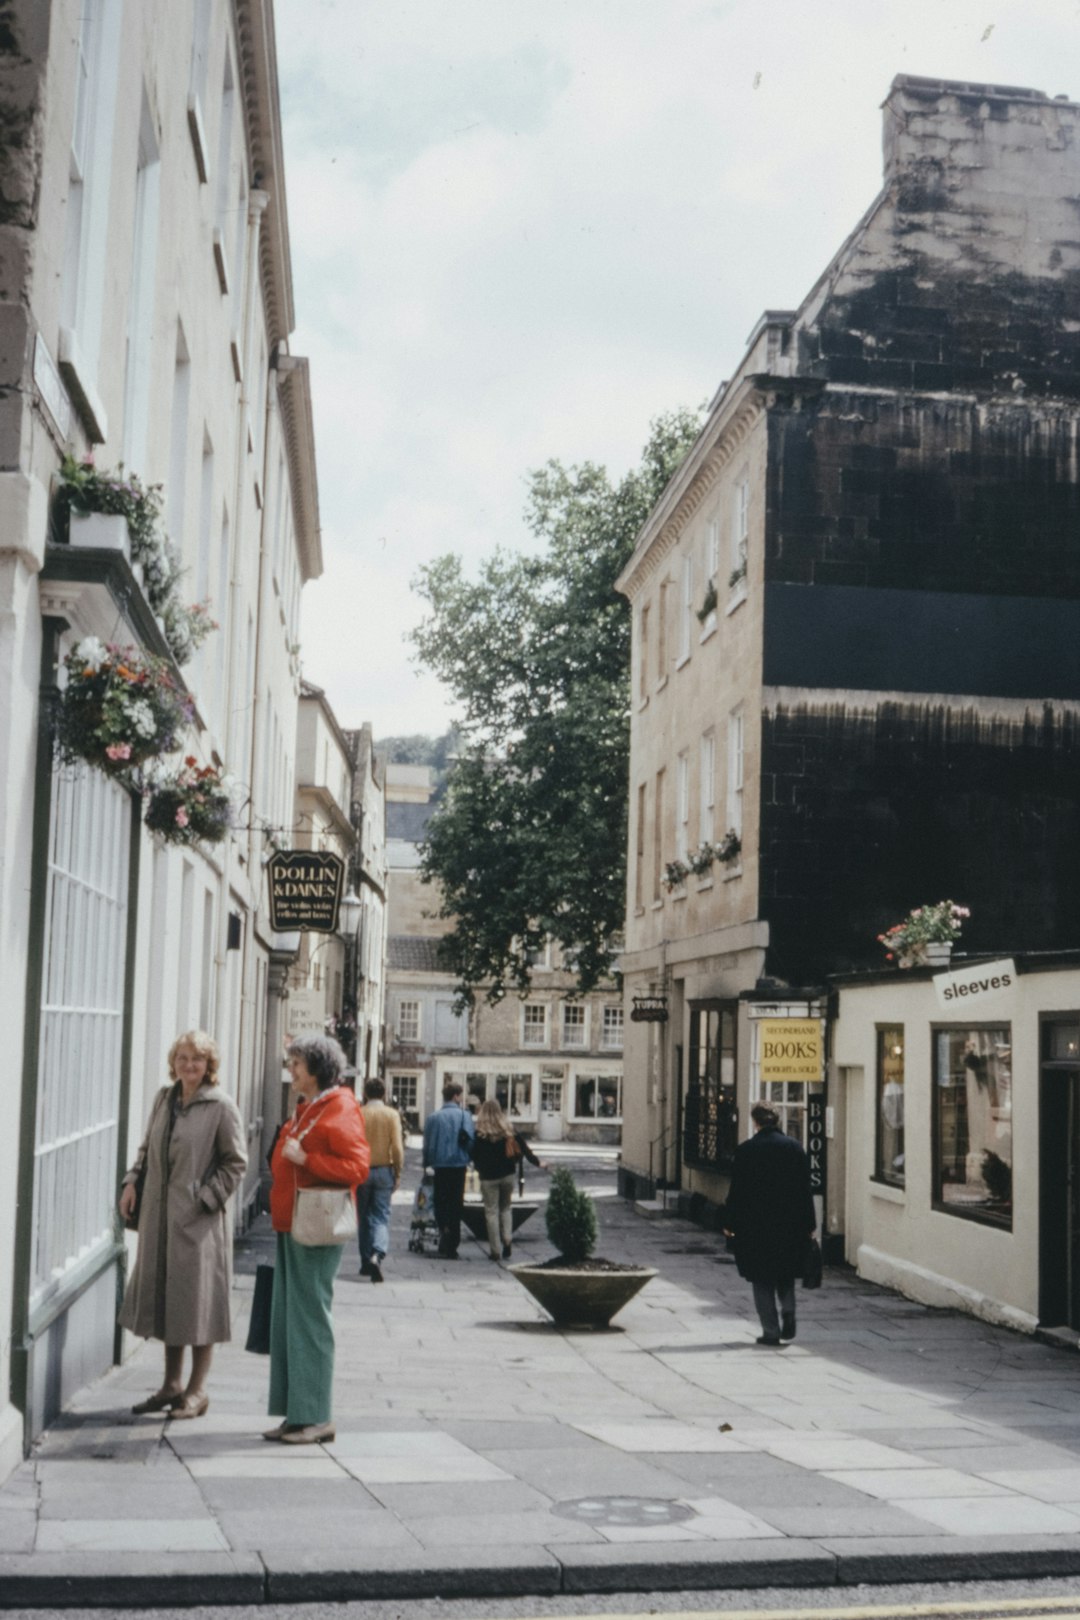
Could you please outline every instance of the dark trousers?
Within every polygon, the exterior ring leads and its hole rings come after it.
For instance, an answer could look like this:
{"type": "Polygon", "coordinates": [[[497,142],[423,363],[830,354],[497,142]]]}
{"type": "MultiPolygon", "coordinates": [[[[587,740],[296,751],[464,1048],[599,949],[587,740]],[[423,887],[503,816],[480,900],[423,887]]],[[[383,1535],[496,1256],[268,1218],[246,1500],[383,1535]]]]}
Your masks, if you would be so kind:
{"type": "Polygon", "coordinates": [[[461,1233],[461,1212],[464,1199],[466,1167],[434,1169],[434,1200],[435,1218],[440,1234],[439,1251],[444,1254],[456,1254],[459,1248],[461,1233]]]}
{"type": "Polygon", "coordinates": [[[776,1339],[780,1334],[781,1321],[777,1309],[778,1302],[781,1315],[794,1321],[796,1305],[796,1292],[794,1280],[785,1280],[772,1283],[753,1282],[752,1286],[755,1306],[759,1316],[764,1336],[776,1339]]]}

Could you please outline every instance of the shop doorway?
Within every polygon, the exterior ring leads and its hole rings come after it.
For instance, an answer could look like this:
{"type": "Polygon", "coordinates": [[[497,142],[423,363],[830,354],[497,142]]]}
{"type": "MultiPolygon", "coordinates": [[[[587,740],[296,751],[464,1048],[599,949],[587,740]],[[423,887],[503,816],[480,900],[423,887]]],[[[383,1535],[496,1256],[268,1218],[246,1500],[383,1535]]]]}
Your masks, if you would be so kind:
{"type": "Polygon", "coordinates": [[[540,1107],[538,1133],[540,1141],[555,1142],[563,1140],[563,1103],[564,1085],[563,1072],[546,1069],[541,1070],[540,1087],[540,1107]]]}
{"type": "Polygon", "coordinates": [[[1063,1327],[1080,1332],[1080,1018],[1044,1019],[1041,1029],[1040,1105],[1040,1324],[1045,1327],[1063,1327]]]}

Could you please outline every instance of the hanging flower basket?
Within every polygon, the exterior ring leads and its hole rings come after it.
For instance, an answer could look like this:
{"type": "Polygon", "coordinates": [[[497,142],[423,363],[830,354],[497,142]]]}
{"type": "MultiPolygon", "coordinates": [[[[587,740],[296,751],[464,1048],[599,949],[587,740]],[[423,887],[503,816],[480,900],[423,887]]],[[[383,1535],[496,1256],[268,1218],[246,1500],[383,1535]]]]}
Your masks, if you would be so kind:
{"type": "Polygon", "coordinates": [[[959,938],[964,920],[970,916],[970,910],[948,899],[940,902],[914,909],[906,918],[876,937],[885,946],[888,962],[895,960],[901,969],[947,961],[953,943],[959,938]]]}
{"type": "Polygon", "coordinates": [[[55,736],[58,755],[65,764],[82,760],[115,777],[130,778],[133,770],[144,762],[178,749],[193,712],[189,700],[173,680],[166,662],[131,647],[107,646],[93,636],[81,640],[65,658],[67,681],[58,698],[55,721],[55,736]]]}
{"type": "Polygon", "coordinates": [[[182,768],[173,774],[159,778],[148,790],[144,819],[147,828],[170,843],[190,846],[199,843],[216,844],[225,840],[232,824],[233,808],[228,782],[223,772],[213,765],[200,767],[194,756],[187,756],[182,768]]]}

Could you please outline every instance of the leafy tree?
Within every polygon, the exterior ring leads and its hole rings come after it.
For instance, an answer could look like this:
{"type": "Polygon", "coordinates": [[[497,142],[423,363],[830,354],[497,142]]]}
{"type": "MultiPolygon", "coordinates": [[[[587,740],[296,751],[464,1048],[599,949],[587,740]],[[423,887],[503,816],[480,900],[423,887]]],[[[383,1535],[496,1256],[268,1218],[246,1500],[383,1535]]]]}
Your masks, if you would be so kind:
{"type": "Polygon", "coordinates": [[[443,680],[461,706],[458,753],[442,805],[429,824],[421,871],[441,892],[441,914],[456,923],[443,946],[463,1003],[472,1003],[479,985],[494,1002],[510,989],[528,990],[532,959],[550,936],[573,961],[581,991],[589,990],[611,969],[611,939],[623,924],[629,751],[629,605],[613,588],[641,527],[699,430],[697,416],[683,409],[655,420],[639,466],[616,483],[595,463],[566,467],[554,460],[530,475],[525,519],[542,548],[527,556],[497,551],[471,582],[456,555],[444,555],[423,569],[416,585],[431,611],[412,635],[421,660],[443,680]]]}

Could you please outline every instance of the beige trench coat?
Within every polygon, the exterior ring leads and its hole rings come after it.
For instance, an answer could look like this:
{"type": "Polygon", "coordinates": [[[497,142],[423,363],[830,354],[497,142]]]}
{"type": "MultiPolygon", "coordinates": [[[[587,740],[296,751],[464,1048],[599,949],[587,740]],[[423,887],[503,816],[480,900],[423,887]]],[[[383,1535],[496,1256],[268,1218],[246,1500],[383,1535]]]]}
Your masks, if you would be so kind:
{"type": "Polygon", "coordinates": [[[179,1107],[168,1130],[173,1086],[163,1088],[155,1099],[143,1144],[125,1182],[134,1181],[145,1159],[146,1177],[140,1211],[137,1258],[119,1315],[120,1324],[142,1337],[159,1339],[170,1345],[207,1345],[230,1340],[230,1295],[232,1276],[232,1239],[227,1204],[242,1179],[247,1162],[242,1122],[235,1104],[219,1087],[203,1085],[186,1107],[179,1107]]]}

